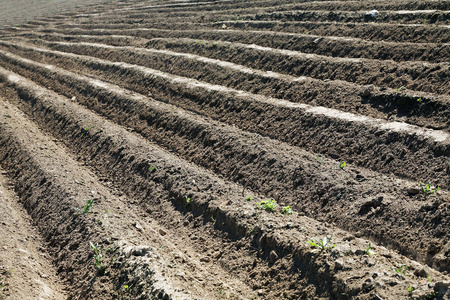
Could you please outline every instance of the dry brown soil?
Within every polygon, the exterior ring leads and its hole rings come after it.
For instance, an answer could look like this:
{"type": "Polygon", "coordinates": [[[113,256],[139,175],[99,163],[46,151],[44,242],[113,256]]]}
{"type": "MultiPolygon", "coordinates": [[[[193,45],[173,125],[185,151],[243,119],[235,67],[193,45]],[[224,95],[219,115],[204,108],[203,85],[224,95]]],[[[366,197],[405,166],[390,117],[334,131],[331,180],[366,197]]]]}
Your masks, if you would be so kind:
{"type": "Polygon", "coordinates": [[[9,2],[0,13],[0,299],[450,299],[450,1],[425,1],[324,1],[232,0],[202,1],[61,1],[9,2]],[[309,244],[331,239],[324,249],[309,244]],[[89,200],[93,205],[82,212],[89,200]]]}

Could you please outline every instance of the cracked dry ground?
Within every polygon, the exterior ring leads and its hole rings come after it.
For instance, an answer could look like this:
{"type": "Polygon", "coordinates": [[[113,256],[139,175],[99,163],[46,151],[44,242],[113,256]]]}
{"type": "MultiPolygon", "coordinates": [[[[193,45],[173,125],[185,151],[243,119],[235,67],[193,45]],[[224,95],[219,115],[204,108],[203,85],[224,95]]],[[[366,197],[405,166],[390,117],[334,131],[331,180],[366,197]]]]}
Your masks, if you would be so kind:
{"type": "Polygon", "coordinates": [[[222,0],[215,1],[134,0],[95,4],[39,18],[20,25],[0,27],[0,299],[450,299],[450,44],[450,3],[446,1],[284,1],[272,0],[250,1],[222,0]],[[322,252],[307,242],[332,239],[322,252]],[[91,243],[99,249],[97,270],[91,243]],[[81,212],[90,199],[93,205],[86,214],[81,212]],[[273,211],[262,203],[274,199],[273,211]]]}

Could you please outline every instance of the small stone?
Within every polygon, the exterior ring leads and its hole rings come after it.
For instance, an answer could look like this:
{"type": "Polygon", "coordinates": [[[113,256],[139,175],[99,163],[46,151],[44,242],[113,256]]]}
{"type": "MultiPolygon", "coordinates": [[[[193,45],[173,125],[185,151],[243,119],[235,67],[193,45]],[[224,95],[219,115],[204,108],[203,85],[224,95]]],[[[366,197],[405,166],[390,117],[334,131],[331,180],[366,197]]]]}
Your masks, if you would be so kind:
{"type": "Polygon", "coordinates": [[[205,262],[206,263],[210,262],[210,257],[206,256],[201,258],[200,257],[200,262],[205,262]]]}
{"type": "Polygon", "coordinates": [[[145,256],[146,253],[149,252],[150,248],[149,246],[133,246],[132,248],[131,246],[129,250],[128,248],[129,253],[134,256],[145,256]]]}
{"type": "Polygon", "coordinates": [[[134,225],[139,231],[143,231],[143,227],[138,223],[135,223],[134,225]]]}
{"type": "Polygon", "coordinates": [[[428,276],[424,268],[418,268],[420,269],[416,269],[414,272],[414,275],[418,277],[428,278],[426,277],[428,276]]]}
{"type": "Polygon", "coordinates": [[[164,229],[159,229],[160,236],[161,235],[163,236],[167,234],[166,231],[162,230],[164,229]]]}
{"type": "Polygon", "coordinates": [[[408,194],[413,195],[419,194],[420,192],[420,190],[416,188],[411,188],[407,189],[408,194]]]}
{"type": "Polygon", "coordinates": [[[364,97],[369,97],[371,95],[371,91],[368,89],[364,89],[361,95],[364,97]]]}
{"type": "Polygon", "coordinates": [[[355,239],[355,236],[354,236],[350,234],[348,235],[347,235],[342,239],[345,241],[351,241],[355,239]]]}
{"type": "Polygon", "coordinates": [[[335,261],[334,269],[336,270],[340,270],[344,269],[344,265],[342,260],[339,259],[335,261]]]}
{"type": "Polygon", "coordinates": [[[270,252],[269,259],[269,263],[273,264],[278,258],[278,257],[277,253],[273,250],[270,252]]]}

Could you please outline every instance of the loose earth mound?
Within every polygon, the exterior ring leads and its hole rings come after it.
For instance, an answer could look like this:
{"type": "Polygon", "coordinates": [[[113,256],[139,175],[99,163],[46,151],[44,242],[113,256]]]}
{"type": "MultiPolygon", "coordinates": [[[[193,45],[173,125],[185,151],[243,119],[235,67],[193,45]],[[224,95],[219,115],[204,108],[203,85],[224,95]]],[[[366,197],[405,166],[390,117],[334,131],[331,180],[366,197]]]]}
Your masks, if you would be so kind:
{"type": "Polygon", "coordinates": [[[16,22],[22,6],[0,15],[0,174],[0,299],[450,299],[450,96],[450,3],[446,1],[234,1],[146,1],[90,2],[86,5],[38,2],[39,8],[16,22]]]}

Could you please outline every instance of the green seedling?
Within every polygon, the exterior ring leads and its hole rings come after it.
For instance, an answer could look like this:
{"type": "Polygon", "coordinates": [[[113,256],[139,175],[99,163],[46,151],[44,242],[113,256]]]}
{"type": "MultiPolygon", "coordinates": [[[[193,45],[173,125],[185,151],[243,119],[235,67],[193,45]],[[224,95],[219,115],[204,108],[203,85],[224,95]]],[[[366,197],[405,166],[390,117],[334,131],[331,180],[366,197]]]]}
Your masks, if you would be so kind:
{"type": "Polygon", "coordinates": [[[412,293],[414,289],[412,286],[409,286],[407,289],[410,295],[411,293],[412,295],[412,293]]]}
{"type": "Polygon", "coordinates": [[[92,242],[90,242],[90,246],[94,253],[94,263],[97,270],[98,274],[103,275],[105,271],[106,267],[102,262],[103,255],[102,253],[106,250],[104,249],[100,250],[98,244],[98,242],[95,246],[92,242]]]}
{"type": "Polygon", "coordinates": [[[270,212],[272,212],[276,209],[275,208],[277,205],[276,201],[272,199],[268,199],[270,200],[265,200],[261,201],[258,205],[258,207],[270,212]]]}
{"type": "Polygon", "coordinates": [[[293,214],[293,210],[288,206],[284,206],[286,207],[283,207],[281,213],[284,214],[288,214],[292,215],[293,214]]]}
{"type": "Polygon", "coordinates": [[[251,196],[249,196],[245,199],[248,201],[251,201],[252,200],[251,196]]]}
{"type": "Polygon", "coordinates": [[[186,207],[190,204],[191,200],[191,198],[189,198],[186,194],[185,198],[186,202],[185,207],[186,207]]]}
{"type": "Polygon", "coordinates": [[[149,167],[149,170],[152,171],[156,169],[156,165],[153,165],[149,167]]]}
{"type": "Polygon", "coordinates": [[[125,298],[131,299],[131,288],[127,285],[123,285],[121,289],[118,292],[118,298],[122,300],[127,299],[125,298]],[[129,297],[124,298],[127,294],[129,297]]]}
{"type": "Polygon", "coordinates": [[[422,100],[422,98],[418,98],[417,101],[417,102],[421,102],[422,100]]]}
{"type": "Polygon", "coordinates": [[[364,251],[365,254],[371,256],[377,254],[376,252],[370,249],[371,247],[371,243],[369,242],[368,246],[364,251]]]}
{"type": "Polygon", "coordinates": [[[346,165],[346,164],[345,160],[344,162],[340,163],[339,167],[343,170],[346,165]]]}
{"type": "Polygon", "coordinates": [[[395,91],[398,92],[406,88],[403,86],[399,87],[401,88],[396,88],[395,91]]]}
{"type": "Polygon", "coordinates": [[[313,239],[310,241],[308,241],[309,245],[315,247],[315,249],[311,251],[312,253],[320,251],[321,252],[334,248],[337,245],[335,244],[332,245],[330,244],[332,237],[333,236],[329,237],[328,236],[324,238],[317,241],[314,239],[313,239]]]}
{"type": "Polygon", "coordinates": [[[406,275],[407,267],[408,269],[407,265],[403,264],[404,265],[400,265],[398,268],[394,268],[395,272],[400,273],[398,274],[406,275]]]}
{"type": "Polygon", "coordinates": [[[84,136],[87,135],[88,132],[90,128],[89,126],[85,126],[83,127],[82,128],[82,135],[80,136],[84,136]]]}
{"type": "Polygon", "coordinates": [[[318,151],[317,154],[317,158],[321,166],[324,160],[323,156],[320,155],[318,151]]]}
{"type": "Polygon", "coordinates": [[[420,183],[421,187],[423,192],[427,195],[432,194],[434,194],[440,190],[440,187],[436,188],[429,183],[425,184],[421,182],[420,183]]]}
{"type": "Polygon", "coordinates": [[[91,208],[93,204],[93,199],[88,199],[87,201],[86,199],[85,206],[84,205],[83,209],[75,208],[77,207],[71,207],[75,210],[82,214],[84,214],[89,213],[90,215],[90,212],[89,211],[91,208]]]}
{"type": "Polygon", "coordinates": [[[427,278],[431,284],[432,280],[431,277],[427,274],[427,278]]]}

